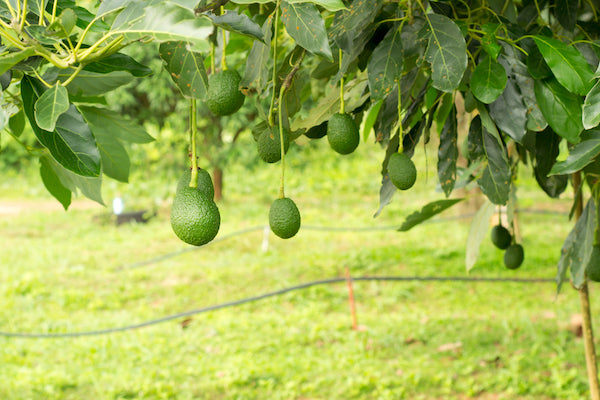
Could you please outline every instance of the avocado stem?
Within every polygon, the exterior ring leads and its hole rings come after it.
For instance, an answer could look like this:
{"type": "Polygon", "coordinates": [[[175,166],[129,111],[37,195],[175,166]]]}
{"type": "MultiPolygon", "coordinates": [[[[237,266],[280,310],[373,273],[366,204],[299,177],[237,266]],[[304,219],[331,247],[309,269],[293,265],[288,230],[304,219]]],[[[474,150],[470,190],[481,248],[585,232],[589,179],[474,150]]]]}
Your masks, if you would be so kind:
{"type": "Polygon", "coordinates": [[[190,99],[190,142],[191,164],[191,174],[189,186],[193,188],[197,188],[198,175],[197,158],[196,144],[197,122],[197,108],[196,99],[190,99]]]}
{"type": "Polygon", "coordinates": [[[344,75],[342,71],[342,65],[343,53],[341,47],[339,50],[339,71],[341,72],[340,85],[340,112],[341,114],[345,114],[345,110],[344,91],[344,75]]]}

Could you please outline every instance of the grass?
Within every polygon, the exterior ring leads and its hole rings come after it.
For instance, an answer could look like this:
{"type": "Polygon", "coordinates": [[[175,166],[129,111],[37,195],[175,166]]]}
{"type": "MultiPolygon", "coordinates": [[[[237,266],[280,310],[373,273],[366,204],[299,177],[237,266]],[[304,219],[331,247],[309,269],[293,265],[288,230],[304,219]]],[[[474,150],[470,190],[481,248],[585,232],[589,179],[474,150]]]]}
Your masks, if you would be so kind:
{"type": "MultiPolygon", "coordinates": [[[[0,399],[512,399],[574,399],[588,396],[582,340],[571,330],[571,317],[579,312],[578,295],[566,285],[557,297],[554,284],[435,282],[406,282],[356,282],[354,286],[360,331],[352,331],[345,284],[319,286],[240,306],[193,316],[190,321],[176,320],[129,332],[71,339],[20,339],[0,337],[0,399]]],[[[263,231],[257,230],[158,262],[133,268],[134,263],[189,248],[177,240],[170,230],[167,207],[146,225],[113,226],[93,217],[107,211],[99,207],[61,212],[34,209],[0,218],[0,330],[15,332],[75,332],[121,326],[187,310],[254,295],[313,280],[343,276],[347,266],[353,275],[465,276],[464,257],[470,219],[442,220],[401,233],[390,230],[336,232],[302,229],[296,238],[285,241],[270,235],[268,251],[262,251],[263,231]]],[[[398,195],[376,220],[371,217],[378,207],[380,152],[372,145],[360,145],[358,155],[333,157],[325,141],[292,149],[288,160],[286,195],[293,198],[301,209],[303,226],[356,227],[398,227],[407,215],[442,195],[431,190],[436,181],[430,158],[427,173],[424,158],[419,159],[419,179],[415,189],[398,195]]],[[[502,267],[502,253],[485,240],[473,276],[554,278],[560,247],[571,226],[564,215],[520,214],[526,258],[521,270],[509,271],[502,267]]],[[[219,236],[267,223],[268,206],[278,193],[278,166],[265,165],[249,170],[233,161],[225,176],[226,201],[220,204],[222,224],[219,236]]],[[[554,203],[545,199],[526,172],[522,173],[521,207],[568,210],[569,196],[554,203]]],[[[16,178],[3,181],[2,186],[11,188],[8,200],[28,198],[33,206],[50,200],[36,179],[23,183],[16,178]]],[[[135,180],[128,189],[109,185],[104,196],[108,199],[117,191],[127,190],[130,197],[138,187],[135,180]]],[[[453,216],[475,211],[465,203],[443,214],[453,216]]],[[[142,187],[165,187],[165,183],[147,178],[142,187]]],[[[600,307],[592,285],[593,310],[600,307]]]]}

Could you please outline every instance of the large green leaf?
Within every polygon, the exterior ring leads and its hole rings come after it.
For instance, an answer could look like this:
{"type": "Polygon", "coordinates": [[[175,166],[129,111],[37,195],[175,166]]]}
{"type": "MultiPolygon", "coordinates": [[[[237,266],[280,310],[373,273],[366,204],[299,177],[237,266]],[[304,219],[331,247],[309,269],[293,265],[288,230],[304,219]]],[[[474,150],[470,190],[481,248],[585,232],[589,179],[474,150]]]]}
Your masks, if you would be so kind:
{"type": "Polygon", "coordinates": [[[154,138],[147,133],[143,127],[133,121],[126,118],[119,113],[108,109],[88,106],[80,106],[78,107],[87,122],[93,126],[95,130],[102,129],[110,132],[103,134],[108,135],[112,132],[114,136],[120,140],[129,142],[142,144],[154,141],[154,138]]]}
{"type": "Polygon", "coordinates": [[[556,133],[570,142],[575,143],[579,142],[579,135],[583,131],[582,114],[582,98],[575,94],[569,92],[555,79],[552,78],[547,80],[535,80],[534,87],[536,98],[541,111],[544,117],[550,126],[556,133]]]}
{"type": "Polygon", "coordinates": [[[150,68],[139,63],[136,60],[129,56],[121,53],[116,53],[86,65],[83,70],[105,74],[116,71],[125,71],[136,77],[142,77],[150,75],[152,71],[150,68]]]}
{"type": "Polygon", "coordinates": [[[32,56],[35,54],[35,50],[31,46],[21,51],[9,53],[5,55],[0,57],[0,74],[4,73],[10,69],[15,65],[27,58],[32,56]]]}
{"type": "Polygon", "coordinates": [[[584,102],[582,110],[582,114],[583,126],[586,129],[591,129],[597,126],[600,122],[600,81],[598,81],[592,88],[586,96],[584,102]]]}
{"type": "Polygon", "coordinates": [[[160,42],[167,41],[185,41],[190,43],[196,51],[208,51],[210,47],[207,39],[214,29],[211,20],[205,16],[195,16],[193,11],[169,1],[165,1],[158,4],[147,5],[134,2],[130,3],[119,15],[111,28],[110,35],[122,35],[129,40],[134,40],[149,37],[153,38],[160,42]],[[128,18],[119,18],[124,15],[128,18]],[[140,16],[140,6],[142,11],[140,16]]]}
{"type": "Polygon", "coordinates": [[[558,20],[562,27],[571,32],[575,29],[577,21],[577,15],[579,7],[579,0],[556,0],[554,11],[554,15],[558,20]]]}
{"type": "Polygon", "coordinates": [[[102,178],[101,176],[95,177],[87,177],[76,174],[66,169],[53,158],[49,157],[47,159],[49,164],[58,178],[63,186],[75,194],[79,191],[85,196],[98,203],[104,205],[101,192],[102,178]]]}
{"type": "Polygon", "coordinates": [[[204,60],[201,54],[193,51],[189,47],[186,42],[168,42],[161,43],[159,50],[160,57],[165,61],[164,67],[169,73],[172,79],[184,96],[189,98],[202,99],[206,98],[208,87],[208,79],[204,64],[204,60]]]}
{"type": "Polygon", "coordinates": [[[246,62],[245,74],[240,83],[240,87],[255,90],[261,93],[266,86],[269,80],[269,67],[272,63],[272,59],[270,56],[272,33],[272,28],[273,18],[267,18],[263,25],[262,29],[264,36],[264,43],[258,41],[254,41],[246,62]]]}
{"type": "MultiPolygon", "coordinates": [[[[134,78],[131,74],[124,71],[116,71],[108,73],[100,73],[82,70],[66,87],[70,95],[82,97],[91,97],[101,95],[120,87],[132,81],[134,78]]],[[[62,82],[66,81],[71,75],[73,69],[59,70],[55,68],[50,68],[51,71],[57,74],[57,79],[62,82]]]]}
{"type": "Polygon", "coordinates": [[[69,109],[69,101],[67,89],[63,86],[57,83],[54,86],[44,92],[35,103],[34,107],[36,124],[42,129],[48,131],[54,131],[57,119],[69,109]]]}
{"type": "Polygon", "coordinates": [[[550,174],[570,174],[582,170],[587,165],[591,163],[598,154],[600,154],[600,130],[590,130],[584,132],[581,136],[581,141],[569,149],[569,154],[566,160],[556,163],[551,169],[550,174]]]}
{"type": "Polygon", "coordinates": [[[453,109],[446,121],[440,135],[440,141],[438,153],[438,161],[437,166],[439,182],[447,198],[451,194],[455,186],[456,178],[458,152],[457,137],[457,126],[456,113],[453,109]]]}
{"type": "Polygon", "coordinates": [[[556,278],[557,282],[557,292],[560,291],[561,286],[565,278],[567,271],[570,273],[572,283],[575,288],[580,288],[585,282],[585,268],[591,255],[594,238],[594,233],[596,225],[596,218],[595,205],[593,199],[590,199],[585,207],[581,216],[567,237],[561,249],[561,256],[558,263],[558,269],[556,278]]]}
{"type": "Polygon", "coordinates": [[[325,28],[324,20],[314,4],[308,3],[297,3],[291,4],[284,0],[281,3],[281,18],[289,35],[295,40],[298,45],[313,53],[321,56],[333,62],[331,49],[329,45],[327,32],[325,28]]]}
{"type": "Polygon", "coordinates": [[[445,199],[431,202],[422,207],[422,209],[409,215],[397,231],[407,231],[415,226],[420,224],[438,214],[442,212],[459,202],[463,200],[463,198],[456,199],[445,199]]]}
{"type": "Polygon", "coordinates": [[[516,142],[521,143],[526,132],[527,116],[528,110],[525,105],[521,94],[513,78],[507,80],[505,89],[498,99],[489,105],[489,112],[491,117],[501,131],[509,135],[516,142]]]}
{"type": "MultiPolygon", "coordinates": [[[[290,0],[287,2],[295,4],[306,3],[310,3],[321,6],[329,11],[337,11],[341,10],[346,9],[344,3],[340,0],[290,0]]],[[[240,4],[254,4],[258,3],[263,4],[268,3],[272,3],[272,0],[232,0],[233,3],[240,4]]]]}
{"type": "Polygon", "coordinates": [[[559,83],[571,92],[581,95],[586,95],[592,85],[593,73],[589,65],[583,55],[573,46],[569,46],[558,40],[543,36],[534,36],[535,42],[542,55],[559,83]]]}
{"type": "Polygon", "coordinates": [[[550,127],[543,131],[535,134],[535,157],[534,170],[536,179],[541,188],[552,198],[557,198],[567,188],[568,182],[568,175],[556,175],[548,176],[554,164],[559,153],[559,147],[561,139],[550,127]]]}
{"type": "Polygon", "coordinates": [[[372,103],[361,125],[362,136],[364,141],[366,141],[370,133],[373,128],[379,114],[380,109],[383,104],[383,100],[379,100],[379,101],[372,103]]]}
{"type": "Polygon", "coordinates": [[[483,129],[480,115],[476,115],[472,120],[470,125],[468,134],[467,138],[468,152],[468,160],[474,161],[486,154],[483,147],[483,129]]]}
{"type": "Polygon", "coordinates": [[[85,176],[99,176],[101,168],[101,158],[95,140],[89,128],[75,107],[71,105],[68,110],[59,117],[56,123],[56,129],[52,132],[41,129],[36,123],[34,113],[34,106],[36,102],[43,93],[43,87],[40,82],[29,77],[25,76],[21,82],[21,93],[24,111],[37,138],[48,149],[52,155],[61,165],[77,174],[85,176]]]}
{"type": "Polygon", "coordinates": [[[450,19],[444,16],[436,14],[426,14],[429,31],[429,39],[427,49],[425,55],[425,59],[431,64],[432,72],[433,86],[438,89],[447,92],[451,92],[457,88],[462,78],[467,65],[467,59],[466,44],[459,27],[450,19]]]}
{"type": "Polygon", "coordinates": [[[234,10],[226,10],[224,14],[220,15],[216,15],[211,13],[208,15],[215,25],[232,32],[252,38],[260,41],[264,41],[264,34],[261,29],[261,27],[244,14],[239,14],[234,10]]]}
{"type": "Polygon", "coordinates": [[[40,157],[40,175],[43,183],[49,193],[61,203],[65,210],[67,210],[71,203],[72,196],[72,192],[62,184],[58,176],[52,167],[50,159],[47,157],[40,157]]]}
{"type": "Polygon", "coordinates": [[[482,102],[486,104],[494,102],[502,93],[506,85],[507,79],[506,71],[502,65],[487,55],[476,67],[471,77],[471,89],[475,97],[482,102]]]}
{"type": "Polygon", "coordinates": [[[395,192],[398,190],[388,177],[390,176],[386,174],[382,180],[382,184],[380,188],[380,195],[379,208],[375,213],[373,217],[376,218],[382,211],[384,207],[388,205],[391,201],[395,192]]]}
{"type": "Polygon", "coordinates": [[[88,119],[83,107],[81,111],[89,126],[96,140],[101,156],[103,173],[112,178],[122,182],[128,182],[130,166],[130,161],[126,150],[118,139],[120,132],[117,125],[113,124],[111,120],[98,118],[98,114],[94,113],[92,108],[86,108],[93,117],[88,119]]]}
{"type": "Polygon", "coordinates": [[[375,102],[384,98],[390,93],[399,80],[402,69],[403,51],[401,39],[401,31],[393,27],[386,35],[373,51],[367,67],[371,99],[375,102]]]}
{"type": "Polygon", "coordinates": [[[336,12],[331,26],[328,30],[330,39],[334,41],[339,47],[343,49],[345,53],[352,53],[356,48],[354,40],[366,33],[362,30],[372,22],[384,3],[377,0],[352,0],[346,9],[336,12]]]}
{"type": "Polygon", "coordinates": [[[482,104],[479,108],[483,129],[483,147],[488,163],[481,177],[477,182],[482,191],[493,204],[504,205],[508,201],[510,190],[510,180],[511,182],[510,169],[506,149],[503,144],[499,133],[494,123],[485,108],[482,104]]]}
{"type": "Polygon", "coordinates": [[[490,220],[496,208],[496,206],[486,199],[483,204],[472,219],[467,239],[466,248],[466,254],[465,263],[467,272],[469,272],[474,266],[479,256],[480,247],[489,230],[490,220]]]}

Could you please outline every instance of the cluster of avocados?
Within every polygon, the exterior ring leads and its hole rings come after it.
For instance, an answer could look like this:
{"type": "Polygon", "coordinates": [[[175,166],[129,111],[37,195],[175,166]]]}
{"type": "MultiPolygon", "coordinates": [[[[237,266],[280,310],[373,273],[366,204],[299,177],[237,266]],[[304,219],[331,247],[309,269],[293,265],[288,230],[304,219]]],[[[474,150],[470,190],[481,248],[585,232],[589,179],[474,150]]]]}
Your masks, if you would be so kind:
{"type": "MultiPolygon", "coordinates": [[[[172,228],[177,237],[186,243],[197,246],[201,246],[213,240],[216,236],[220,227],[220,212],[214,200],[214,186],[209,173],[201,168],[197,168],[197,181],[195,185],[192,181],[192,169],[190,168],[183,173],[178,182],[175,197],[172,205],[170,219],[172,228]]],[[[217,116],[231,115],[240,109],[244,103],[245,97],[238,88],[241,78],[237,71],[225,69],[210,76],[206,103],[211,112],[217,116]]]]}
{"type": "Polygon", "coordinates": [[[493,244],[498,248],[505,251],[503,259],[506,268],[511,269],[517,269],[522,265],[524,258],[524,250],[521,244],[511,242],[513,238],[508,229],[503,226],[500,223],[493,227],[491,233],[491,239],[493,244]]]}

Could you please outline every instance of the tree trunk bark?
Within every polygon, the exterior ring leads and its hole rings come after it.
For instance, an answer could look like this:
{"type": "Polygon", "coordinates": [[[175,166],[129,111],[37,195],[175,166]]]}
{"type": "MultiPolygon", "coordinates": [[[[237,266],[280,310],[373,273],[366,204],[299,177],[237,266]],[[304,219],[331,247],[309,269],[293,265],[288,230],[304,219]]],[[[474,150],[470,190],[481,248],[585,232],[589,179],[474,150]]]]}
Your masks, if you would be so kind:
{"type": "Polygon", "coordinates": [[[214,198],[215,202],[221,201],[223,197],[223,172],[222,168],[218,167],[214,167],[213,170],[213,182],[215,194],[214,198]]]}
{"type": "MultiPolygon", "coordinates": [[[[591,400],[600,400],[600,383],[598,378],[597,359],[595,348],[590,309],[589,294],[589,289],[586,281],[579,290],[580,303],[583,320],[582,325],[587,372],[590,391],[591,400]]],[[[582,215],[583,203],[582,193],[580,189],[581,183],[581,172],[573,173],[573,186],[575,194],[575,198],[576,206],[574,215],[576,220],[582,215]]]]}

